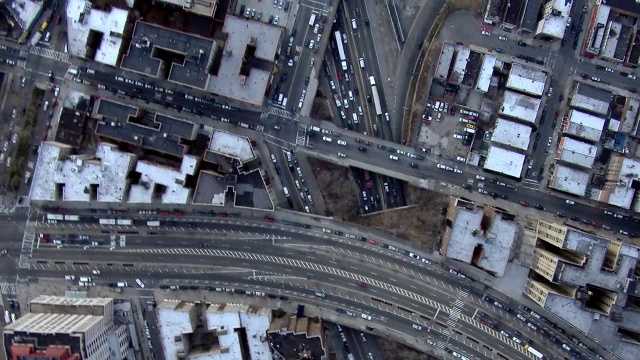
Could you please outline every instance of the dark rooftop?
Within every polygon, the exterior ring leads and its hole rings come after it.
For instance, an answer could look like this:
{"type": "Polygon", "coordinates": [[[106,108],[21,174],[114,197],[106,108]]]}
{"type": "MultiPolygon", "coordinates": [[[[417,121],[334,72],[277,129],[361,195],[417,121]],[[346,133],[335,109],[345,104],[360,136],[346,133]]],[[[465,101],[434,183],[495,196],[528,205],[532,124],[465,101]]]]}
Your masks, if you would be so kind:
{"type": "Polygon", "coordinates": [[[291,333],[283,334],[274,332],[269,334],[269,341],[272,345],[272,348],[286,359],[301,359],[305,358],[312,359],[321,359],[324,355],[324,351],[319,337],[308,338],[303,334],[295,335],[291,333]],[[303,357],[303,356],[306,351],[308,355],[307,357],[303,357]]]}
{"type": "Polygon", "coordinates": [[[69,145],[77,149],[81,144],[83,138],[86,115],[84,112],[77,111],[73,109],[63,108],[60,116],[59,123],[55,137],[55,141],[69,145]]]}
{"type": "Polygon", "coordinates": [[[578,94],[591,98],[595,99],[609,103],[612,99],[612,94],[610,91],[602,89],[583,83],[581,83],[578,89],[578,94]]]}
{"type": "Polygon", "coordinates": [[[640,2],[632,0],[607,0],[602,3],[614,8],[615,8],[640,16],[640,2]]]}
{"type": "Polygon", "coordinates": [[[98,135],[118,140],[144,148],[176,156],[181,157],[185,150],[185,146],[181,144],[181,139],[191,140],[195,135],[196,125],[192,123],[164,115],[151,113],[126,105],[107,100],[102,98],[98,106],[97,115],[102,117],[95,130],[98,135]]]}
{"type": "Polygon", "coordinates": [[[507,6],[505,13],[504,19],[504,23],[515,25],[519,25],[519,21],[522,13],[524,10],[524,6],[527,0],[509,0],[507,6]]]}
{"type": "Polygon", "coordinates": [[[522,17],[521,28],[523,28],[531,31],[535,31],[537,24],[538,16],[542,2],[542,0],[528,0],[522,17]]]}
{"type": "Polygon", "coordinates": [[[149,23],[137,21],[128,51],[123,57],[121,67],[130,70],[156,77],[169,79],[174,82],[201,89],[206,88],[208,78],[207,69],[213,46],[213,41],[202,37],[162,27],[149,23]],[[169,66],[168,73],[162,73],[165,66],[169,66]]]}
{"type": "Polygon", "coordinates": [[[627,52],[630,46],[631,38],[633,34],[633,30],[630,26],[622,25],[614,53],[614,58],[624,61],[626,58],[627,52]]]}
{"type": "Polygon", "coordinates": [[[502,20],[505,7],[505,0],[492,0],[490,4],[489,3],[489,8],[487,14],[487,18],[498,21],[502,20]]]}

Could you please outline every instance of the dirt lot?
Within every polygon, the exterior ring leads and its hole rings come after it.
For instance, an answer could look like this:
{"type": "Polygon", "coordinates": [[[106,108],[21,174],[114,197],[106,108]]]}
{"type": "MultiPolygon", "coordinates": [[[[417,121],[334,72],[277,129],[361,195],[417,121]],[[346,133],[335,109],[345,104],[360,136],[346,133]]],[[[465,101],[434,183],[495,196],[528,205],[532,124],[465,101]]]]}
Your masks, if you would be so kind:
{"type": "Polygon", "coordinates": [[[358,196],[359,190],[348,168],[343,167],[311,158],[309,158],[310,166],[313,171],[318,183],[327,208],[327,216],[333,216],[344,221],[352,221],[358,218],[359,201],[358,196]]]}
{"type": "Polygon", "coordinates": [[[312,168],[316,177],[328,209],[330,215],[347,222],[351,222],[383,231],[407,240],[416,245],[429,250],[434,250],[438,248],[440,236],[440,226],[444,217],[441,210],[446,206],[446,197],[437,193],[406,185],[405,195],[409,206],[360,217],[358,212],[359,202],[357,195],[359,190],[354,181],[348,168],[342,167],[310,158],[312,168]]]}
{"type": "Polygon", "coordinates": [[[377,337],[377,342],[379,346],[383,353],[385,359],[392,359],[415,360],[436,360],[437,358],[428,355],[420,352],[402,344],[397,342],[388,340],[381,337],[377,337]]]}
{"type": "Polygon", "coordinates": [[[315,118],[330,121],[334,121],[331,115],[330,109],[326,98],[319,88],[316,96],[313,101],[313,107],[312,105],[311,115],[315,118]]]}
{"type": "Polygon", "coordinates": [[[357,219],[353,222],[369,227],[384,231],[398,237],[408,240],[413,244],[429,250],[437,250],[441,233],[441,225],[444,218],[442,211],[443,207],[446,207],[446,197],[438,193],[414,187],[410,185],[405,185],[405,192],[406,198],[409,206],[403,208],[395,209],[357,219]]]}

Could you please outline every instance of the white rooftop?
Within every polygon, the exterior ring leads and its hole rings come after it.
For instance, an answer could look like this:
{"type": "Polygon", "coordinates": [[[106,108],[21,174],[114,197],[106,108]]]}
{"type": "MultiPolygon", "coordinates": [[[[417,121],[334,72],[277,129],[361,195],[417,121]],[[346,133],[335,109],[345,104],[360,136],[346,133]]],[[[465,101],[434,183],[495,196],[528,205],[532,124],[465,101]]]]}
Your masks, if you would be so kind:
{"type": "Polygon", "coordinates": [[[212,135],[209,148],[214,152],[233,158],[237,159],[243,162],[249,161],[255,157],[250,140],[247,138],[226,132],[215,130],[212,135]]]}
{"type": "Polygon", "coordinates": [[[640,160],[628,158],[624,158],[621,167],[617,186],[615,186],[614,190],[610,192],[608,203],[615,206],[621,207],[626,209],[630,209],[632,204],[635,193],[634,189],[631,185],[633,179],[638,180],[640,176],[640,160]]]}
{"type": "Polygon", "coordinates": [[[465,73],[471,52],[469,48],[460,46],[461,47],[457,47],[457,54],[455,60],[453,64],[453,69],[451,73],[450,80],[451,83],[455,83],[457,84],[462,83],[465,73]]]}
{"type": "Polygon", "coordinates": [[[36,16],[42,8],[44,4],[44,1],[20,0],[10,1],[10,10],[17,18],[20,23],[20,26],[24,29],[28,28],[31,23],[36,20],[36,16]]]}
{"type": "Polygon", "coordinates": [[[486,93],[488,91],[492,74],[497,60],[495,56],[486,54],[483,58],[482,66],[480,70],[479,75],[477,80],[476,89],[486,93]]]}
{"type": "Polygon", "coordinates": [[[609,103],[603,100],[594,98],[585,94],[598,91],[588,84],[578,83],[576,86],[576,90],[573,95],[571,101],[571,105],[574,107],[586,110],[593,113],[599,114],[604,116],[607,115],[609,107],[609,103]]]}
{"type": "Polygon", "coordinates": [[[185,204],[189,201],[191,194],[191,189],[184,186],[186,182],[187,175],[194,175],[198,161],[196,157],[189,155],[185,155],[182,160],[181,166],[179,170],[159,164],[146,161],[138,161],[136,165],[136,172],[140,173],[141,175],[139,184],[131,185],[129,196],[129,202],[136,203],[152,203],[156,185],[161,185],[166,188],[161,200],[165,204],[185,204]]]}
{"type": "Polygon", "coordinates": [[[6,326],[4,330],[22,331],[31,333],[56,334],[84,333],[95,327],[100,325],[103,321],[104,317],[100,315],[84,315],[57,313],[27,313],[15,322],[6,326]]]}
{"type": "MultiPolygon", "coordinates": [[[[552,0],[551,8],[546,11],[543,19],[539,21],[536,31],[536,35],[542,34],[560,39],[564,36],[572,4],[572,1],[568,0],[552,0]],[[555,12],[557,12],[556,14],[552,13],[551,9],[555,12]]],[[[543,11],[547,5],[543,5],[543,11]]]]}
{"type": "Polygon", "coordinates": [[[441,52],[435,74],[435,78],[440,79],[438,80],[446,81],[449,73],[455,50],[455,45],[448,43],[444,43],[441,49],[441,52]]]}
{"type": "Polygon", "coordinates": [[[479,231],[483,217],[483,209],[481,208],[474,211],[463,208],[458,208],[456,218],[451,231],[451,236],[446,251],[446,256],[466,263],[472,263],[474,251],[478,245],[482,246],[483,252],[477,265],[486,270],[494,273],[498,276],[503,276],[509,259],[509,255],[517,232],[517,225],[512,221],[504,220],[500,215],[496,214],[491,224],[491,228],[485,233],[479,231]]]}
{"type": "Polygon", "coordinates": [[[492,145],[489,148],[487,157],[484,165],[484,169],[492,171],[516,178],[520,179],[525,159],[525,155],[492,145]]]}
{"type": "Polygon", "coordinates": [[[547,74],[540,70],[517,63],[513,63],[511,69],[506,86],[509,88],[522,92],[538,96],[542,96],[545,86],[547,78],[547,74]]]}
{"type": "Polygon", "coordinates": [[[569,121],[564,132],[595,142],[599,141],[602,134],[602,130],[604,129],[605,119],[577,110],[572,109],[569,114],[569,121]]]}
{"type": "Polygon", "coordinates": [[[86,54],[88,37],[91,30],[103,33],[102,41],[95,55],[95,61],[109,65],[115,66],[119,59],[119,55],[128,14],[128,10],[120,9],[113,6],[109,12],[93,9],[90,0],[68,0],[66,8],[67,22],[68,52],[72,55],[84,58],[86,54]]]}
{"type": "Polygon", "coordinates": [[[125,199],[128,172],[136,159],[135,155],[119,151],[115,145],[104,143],[99,144],[94,158],[87,159],[86,156],[74,156],[66,157],[71,149],[66,145],[54,142],[43,142],[40,147],[38,158],[33,177],[29,196],[31,200],[52,201],[60,200],[67,201],[77,201],[120,202],[125,199]],[[91,198],[91,187],[97,187],[96,199],[91,198]],[[57,185],[62,186],[62,196],[59,200],[57,194],[57,185]]]}
{"type": "Polygon", "coordinates": [[[590,144],[567,137],[562,137],[559,142],[560,154],[560,159],[567,162],[587,168],[592,168],[597,153],[598,147],[590,144]]]}
{"type": "Polygon", "coordinates": [[[609,30],[606,34],[606,38],[604,47],[600,54],[605,57],[611,59],[615,59],[621,61],[625,58],[619,59],[615,58],[615,52],[619,41],[619,37],[622,31],[622,24],[616,21],[611,21],[610,24],[609,30]]]}
{"type": "MultiPolygon", "coordinates": [[[[247,335],[249,355],[253,359],[265,359],[270,357],[269,343],[261,339],[266,333],[269,327],[270,320],[268,312],[249,313],[249,306],[228,304],[226,305],[210,305],[206,312],[206,320],[209,330],[217,331],[219,346],[208,352],[192,353],[183,359],[196,360],[234,360],[242,358],[242,345],[235,329],[244,327],[247,335]]],[[[186,350],[183,341],[175,341],[185,334],[192,333],[196,324],[192,324],[190,314],[202,316],[193,305],[195,304],[170,300],[166,300],[157,307],[158,325],[165,358],[169,360],[177,360],[179,353],[186,350]]]]}
{"type": "Polygon", "coordinates": [[[504,93],[504,99],[501,107],[499,113],[513,117],[529,123],[535,123],[541,102],[541,100],[533,97],[506,90],[504,93]]]}
{"type": "Polygon", "coordinates": [[[550,187],[562,191],[580,196],[584,196],[590,179],[590,176],[588,172],[570,167],[557,163],[556,163],[554,176],[550,187]]]}
{"type": "Polygon", "coordinates": [[[604,4],[603,3],[593,9],[597,9],[597,15],[595,16],[595,20],[591,30],[593,33],[592,38],[595,40],[589,41],[589,50],[590,50],[598,54],[600,53],[602,42],[605,35],[606,25],[608,21],[611,11],[611,7],[604,4]],[[597,24],[601,24],[602,26],[598,28],[597,24]]]}
{"type": "Polygon", "coordinates": [[[506,145],[526,151],[529,145],[532,129],[530,126],[507,120],[502,118],[497,118],[496,125],[491,137],[491,141],[506,145]]]}
{"type": "Polygon", "coordinates": [[[254,40],[255,52],[255,58],[273,63],[284,28],[260,21],[256,21],[234,16],[226,16],[222,32],[227,35],[217,75],[210,75],[207,90],[225,96],[257,105],[261,105],[264,98],[264,93],[271,78],[272,68],[264,69],[253,67],[249,70],[249,75],[241,80],[241,68],[247,45],[254,40]]]}

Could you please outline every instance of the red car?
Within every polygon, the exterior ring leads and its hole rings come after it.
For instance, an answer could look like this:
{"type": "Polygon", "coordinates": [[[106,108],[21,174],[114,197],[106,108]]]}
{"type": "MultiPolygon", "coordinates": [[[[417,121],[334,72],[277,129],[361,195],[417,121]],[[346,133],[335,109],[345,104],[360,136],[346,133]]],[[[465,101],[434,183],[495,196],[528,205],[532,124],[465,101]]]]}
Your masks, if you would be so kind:
{"type": "Polygon", "coordinates": [[[361,15],[360,9],[358,8],[356,8],[355,11],[356,15],[359,16],[361,15]]]}
{"type": "Polygon", "coordinates": [[[378,244],[377,240],[373,239],[368,239],[367,241],[369,244],[376,245],[378,244]]]}
{"type": "Polygon", "coordinates": [[[182,216],[185,214],[181,211],[174,211],[174,215],[177,216],[182,216]]]}
{"type": "Polygon", "coordinates": [[[338,74],[338,80],[342,81],[343,79],[343,75],[342,71],[338,71],[337,76],[338,74]]]}
{"type": "Polygon", "coordinates": [[[270,217],[265,217],[265,219],[264,220],[271,223],[275,222],[275,219],[270,217]]]}
{"type": "Polygon", "coordinates": [[[357,284],[360,288],[367,288],[368,286],[367,284],[361,281],[358,281],[357,284]]]}
{"type": "Polygon", "coordinates": [[[529,203],[524,201],[520,201],[520,205],[527,207],[530,207],[530,204],[529,203]]]}

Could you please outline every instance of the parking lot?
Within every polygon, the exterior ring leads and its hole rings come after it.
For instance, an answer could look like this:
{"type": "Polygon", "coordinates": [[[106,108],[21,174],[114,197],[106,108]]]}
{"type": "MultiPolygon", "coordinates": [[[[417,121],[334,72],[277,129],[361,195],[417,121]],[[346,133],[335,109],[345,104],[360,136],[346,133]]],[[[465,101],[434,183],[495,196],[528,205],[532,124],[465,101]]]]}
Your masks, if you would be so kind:
{"type": "Polygon", "coordinates": [[[294,3],[290,0],[263,0],[265,1],[256,2],[252,1],[247,4],[243,2],[238,2],[236,8],[235,14],[251,19],[285,27],[287,26],[289,14],[293,13],[292,10],[294,3]]]}

